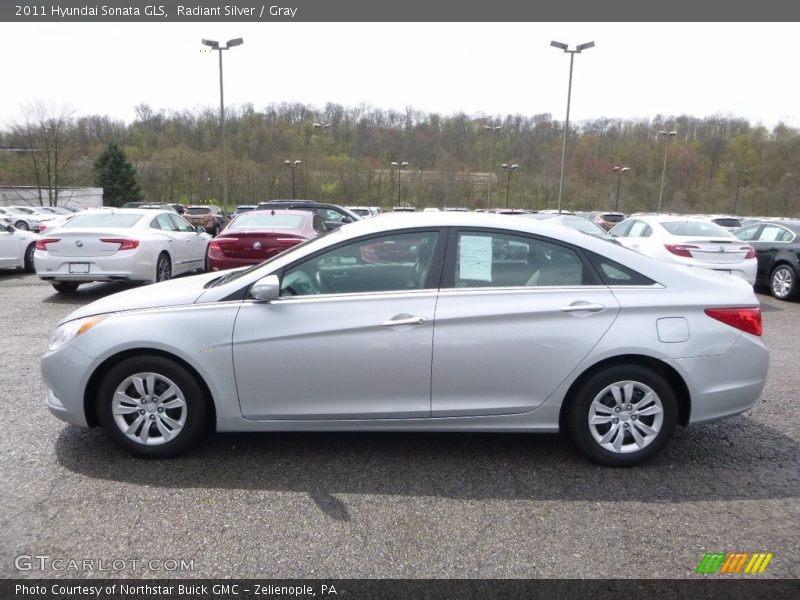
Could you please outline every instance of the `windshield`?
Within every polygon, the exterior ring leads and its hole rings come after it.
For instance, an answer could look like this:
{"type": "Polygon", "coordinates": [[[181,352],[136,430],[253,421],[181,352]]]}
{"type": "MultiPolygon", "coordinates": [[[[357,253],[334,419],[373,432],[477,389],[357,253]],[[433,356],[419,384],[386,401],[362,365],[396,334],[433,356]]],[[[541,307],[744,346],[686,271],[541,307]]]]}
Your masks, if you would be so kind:
{"type": "Polygon", "coordinates": [[[340,230],[335,230],[322,236],[307,240],[284,251],[268,259],[263,262],[244,269],[232,271],[222,276],[207,283],[204,287],[209,288],[214,287],[228,283],[268,265],[273,262],[278,258],[283,259],[288,255],[307,249],[313,252],[313,246],[317,244],[321,244],[323,240],[328,240],[332,236],[336,237],[341,235],[340,230]]]}
{"type": "Polygon", "coordinates": [[[143,215],[134,214],[102,213],[104,214],[95,214],[79,215],[73,218],[61,226],[65,228],[98,227],[123,228],[127,228],[131,227],[141,219],[143,215]]]}
{"type": "Polygon", "coordinates": [[[681,237],[709,236],[714,237],[732,237],[728,231],[721,227],[712,223],[706,222],[680,221],[667,221],[659,223],[663,228],[667,230],[670,234],[681,237]]]}
{"type": "Polygon", "coordinates": [[[22,207],[11,207],[13,208],[8,208],[9,211],[19,214],[24,214],[31,215],[35,214],[35,211],[31,209],[22,207]]]}
{"type": "Polygon", "coordinates": [[[285,214],[276,214],[260,212],[258,213],[247,213],[240,216],[230,224],[229,229],[269,229],[292,230],[301,229],[306,216],[305,215],[285,214]]]}

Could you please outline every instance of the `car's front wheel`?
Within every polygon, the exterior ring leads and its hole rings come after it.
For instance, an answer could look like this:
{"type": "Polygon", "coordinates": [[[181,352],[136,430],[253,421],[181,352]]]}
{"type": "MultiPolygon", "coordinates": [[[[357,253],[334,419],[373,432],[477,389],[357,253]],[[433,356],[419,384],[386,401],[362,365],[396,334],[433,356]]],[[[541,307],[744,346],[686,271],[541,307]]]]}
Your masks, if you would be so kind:
{"type": "Polygon", "coordinates": [[[649,460],[659,453],[671,438],[677,419],[677,399],[671,386],[658,372],[643,366],[631,364],[613,366],[592,375],[577,391],[572,399],[567,416],[567,425],[576,444],[591,460],[607,466],[624,467],[637,465],[649,460]]]}
{"type": "Polygon", "coordinates": [[[797,274],[791,266],[783,264],[776,267],[773,271],[770,280],[770,286],[773,296],[781,300],[789,300],[796,296],[798,288],[797,281],[797,274]]]}
{"type": "Polygon", "coordinates": [[[20,220],[15,223],[15,228],[26,231],[29,230],[29,226],[28,226],[27,222],[20,220]]]}
{"type": "Polygon", "coordinates": [[[97,398],[97,412],[100,423],[108,435],[116,444],[135,455],[147,458],[161,458],[173,456],[182,452],[198,441],[204,432],[207,416],[205,397],[200,385],[186,369],[172,360],[156,356],[143,356],[125,359],[110,369],[99,386],[97,398]]]}

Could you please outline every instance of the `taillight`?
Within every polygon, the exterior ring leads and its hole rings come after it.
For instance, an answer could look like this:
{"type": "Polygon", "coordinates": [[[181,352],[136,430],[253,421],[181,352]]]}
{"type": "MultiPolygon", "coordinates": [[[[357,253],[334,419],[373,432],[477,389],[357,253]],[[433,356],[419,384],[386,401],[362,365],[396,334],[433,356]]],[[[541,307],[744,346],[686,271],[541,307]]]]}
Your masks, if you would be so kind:
{"type": "Polygon", "coordinates": [[[229,244],[234,243],[240,240],[237,238],[215,238],[210,241],[209,248],[212,250],[221,251],[223,250],[222,246],[225,244],[229,244]]]}
{"type": "Polygon", "coordinates": [[[35,246],[36,250],[47,251],[46,245],[50,243],[55,243],[60,241],[60,238],[43,238],[37,240],[35,246]]]}
{"type": "Polygon", "coordinates": [[[700,248],[694,245],[678,244],[665,244],[665,248],[671,253],[677,256],[692,258],[691,250],[697,250],[700,248]]]}
{"type": "Polygon", "coordinates": [[[280,237],[275,239],[278,244],[290,246],[298,244],[304,240],[300,238],[282,238],[280,237]]]}
{"type": "Polygon", "coordinates": [[[38,232],[40,235],[45,232],[45,231],[47,228],[46,224],[42,223],[40,223],[39,230],[39,232],[38,232]]]}
{"type": "Polygon", "coordinates": [[[747,245],[741,247],[740,250],[745,251],[746,251],[746,255],[745,255],[744,259],[752,259],[756,257],[755,249],[751,246],[747,245]]]}
{"type": "Polygon", "coordinates": [[[709,316],[728,325],[757,336],[761,336],[763,332],[761,310],[757,307],[747,307],[745,308],[714,308],[706,309],[705,313],[709,316]]]}
{"type": "Polygon", "coordinates": [[[139,240],[134,239],[120,238],[101,238],[100,241],[106,243],[112,243],[119,244],[118,250],[125,250],[134,249],[139,246],[139,240]]]}

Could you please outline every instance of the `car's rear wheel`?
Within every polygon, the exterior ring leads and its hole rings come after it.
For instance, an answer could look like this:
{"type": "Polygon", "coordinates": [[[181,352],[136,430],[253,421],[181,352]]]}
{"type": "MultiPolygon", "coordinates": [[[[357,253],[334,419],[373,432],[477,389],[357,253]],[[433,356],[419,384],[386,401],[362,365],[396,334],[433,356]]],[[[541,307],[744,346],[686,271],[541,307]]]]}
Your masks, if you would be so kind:
{"type": "Polygon", "coordinates": [[[198,441],[204,432],[207,418],[206,398],[199,384],[185,368],[171,360],[156,356],[140,356],[123,360],[108,371],[99,386],[97,398],[97,412],[100,423],[108,435],[116,444],[135,455],[147,458],[163,458],[179,454],[198,441]]]}
{"type": "Polygon", "coordinates": [[[783,300],[788,300],[794,298],[797,294],[798,285],[797,282],[797,274],[791,266],[783,264],[776,267],[773,271],[770,280],[770,288],[774,297],[783,300]]]}
{"type": "Polygon", "coordinates": [[[27,222],[21,220],[16,222],[14,226],[18,229],[23,230],[29,230],[29,226],[28,226],[27,222]]]}
{"type": "Polygon", "coordinates": [[[156,282],[160,282],[170,280],[172,275],[171,266],[171,261],[169,257],[166,253],[161,253],[157,259],[156,270],[156,282]]]}
{"type": "Polygon", "coordinates": [[[80,284],[76,282],[54,282],[50,285],[58,292],[67,294],[76,292],[80,284]]]}
{"type": "Polygon", "coordinates": [[[677,400],[671,385],[658,373],[646,367],[631,364],[614,366],[594,374],[580,387],[572,398],[567,417],[567,425],[576,444],[591,460],[607,466],[624,467],[637,465],[649,460],[659,453],[671,438],[677,419],[677,400]]]}
{"type": "Polygon", "coordinates": [[[35,243],[30,243],[26,249],[24,257],[24,272],[31,273],[35,272],[34,257],[35,247],[35,243]]]}

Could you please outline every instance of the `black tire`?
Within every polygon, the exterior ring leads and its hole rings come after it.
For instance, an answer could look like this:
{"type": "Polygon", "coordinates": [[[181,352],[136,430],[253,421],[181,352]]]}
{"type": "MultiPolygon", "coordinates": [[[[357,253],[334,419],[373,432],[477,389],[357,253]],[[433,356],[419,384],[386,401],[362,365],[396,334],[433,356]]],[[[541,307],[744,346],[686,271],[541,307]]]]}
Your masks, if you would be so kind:
{"type": "MultiPolygon", "coordinates": [[[[658,454],[671,439],[677,420],[678,406],[674,390],[664,377],[649,368],[633,364],[611,366],[593,375],[584,382],[569,401],[566,424],[573,439],[580,450],[591,460],[602,465],[616,467],[630,467],[646,462],[658,454]],[[635,382],[631,388],[633,397],[630,403],[622,403],[622,410],[616,412],[614,407],[595,416],[604,420],[606,412],[615,421],[590,426],[589,420],[593,402],[607,388],[618,382],[635,382]],[[658,431],[643,447],[626,452],[605,449],[593,435],[614,434],[610,431],[613,427],[617,432],[607,443],[614,442],[619,435],[623,436],[621,446],[629,449],[637,444],[632,429],[642,438],[642,426],[658,431]],[[655,400],[646,405],[661,405],[661,424],[656,423],[657,416],[644,414],[640,416],[635,412],[636,403],[641,402],[646,388],[654,392],[655,400]],[[629,410],[630,405],[634,408],[633,412],[629,410]]],[[[597,399],[605,405],[615,405],[611,391],[597,399]]]]}
{"type": "MultiPolygon", "coordinates": [[[[113,366],[104,376],[99,386],[96,400],[98,420],[107,434],[115,444],[136,456],[144,458],[166,458],[180,454],[198,442],[207,430],[208,411],[204,392],[194,376],[178,363],[163,357],[146,355],[128,358],[113,366]],[[182,427],[171,439],[159,442],[159,438],[163,439],[155,415],[181,410],[175,409],[162,410],[157,413],[151,412],[156,402],[144,403],[148,411],[141,414],[145,409],[119,416],[124,419],[126,425],[130,425],[141,416],[146,417],[136,430],[142,434],[145,427],[154,434],[152,439],[159,443],[150,445],[134,440],[123,431],[113,412],[113,404],[117,388],[125,383],[126,379],[139,373],[151,373],[156,375],[155,395],[165,392],[163,386],[159,388],[158,378],[168,379],[182,395],[185,402],[185,420],[182,427]]],[[[179,418],[178,414],[172,413],[170,418],[179,418]]],[[[131,389],[131,395],[136,397],[136,391],[131,389]]]]}
{"type": "Polygon", "coordinates": [[[80,284],[76,282],[52,282],[52,287],[59,293],[70,294],[76,292],[80,284]]]}
{"type": "Polygon", "coordinates": [[[20,220],[21,221],[16,222],[14,226],[18,229],[27,231],[29,228],[28,224],[24,221],[20,220]]]}
{"type": "Polygon", "coordinates": [[[172,276],[171,265],[171,261],[169,256],[166,252],[162,252],[159,256],[156,263],[156,268],[155,281],[158,282],[170,280],[172,276]]]}
{"type": "Polygon", "coordinates": [[[772,272],[770,276],[770,291],[775,298],[782,300],[790,300],[796,298],[798,294],[798,274],[789,264],[779,264],[772,272]]]}
{"type": "Polygon", "coordinates": [[[31,243],[26,249],[24,257],[24,271],[27,273],[35,273],[34,257],[35,247],[35,243],[31,243]]]}

